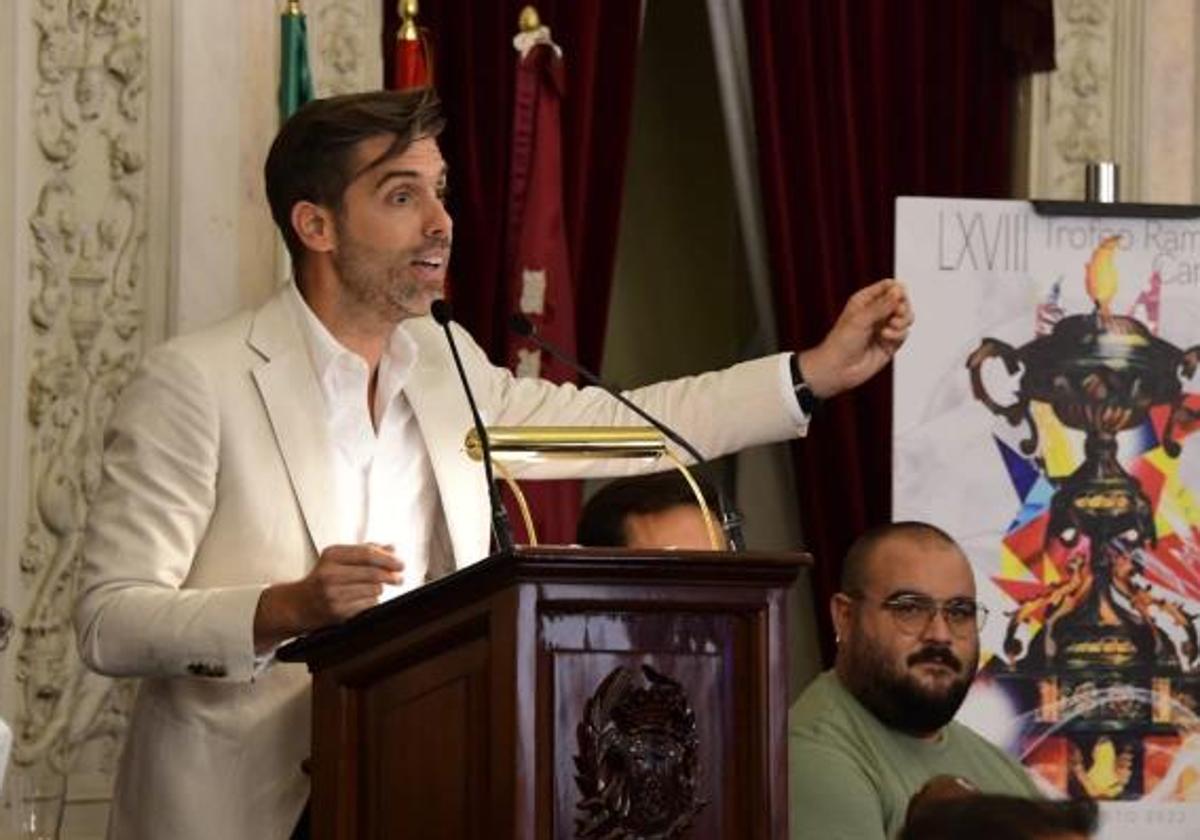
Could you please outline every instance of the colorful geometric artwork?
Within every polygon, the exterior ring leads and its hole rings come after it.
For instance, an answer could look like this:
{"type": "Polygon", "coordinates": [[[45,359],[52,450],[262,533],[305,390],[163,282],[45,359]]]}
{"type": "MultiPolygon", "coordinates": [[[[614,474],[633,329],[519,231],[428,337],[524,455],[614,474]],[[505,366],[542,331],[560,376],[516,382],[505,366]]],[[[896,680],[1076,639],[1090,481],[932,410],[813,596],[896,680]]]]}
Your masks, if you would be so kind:
{"type": "Polygon", "coordinates": [[[1093,798],[1106,804],[1103,836],[1200,837],[1200,438],[1192,440],[1200,425],[1200,221],[1041,217],[1026,203],[901,198],[898,206],[896,275],[908,281],[919,323],[896,365],[894,517],[939,523],[960,541],[974,565],[980,597],[995,617],[981,636],[981,673],[961,716],[1018,756],[1049,795],[1093,798]]]}

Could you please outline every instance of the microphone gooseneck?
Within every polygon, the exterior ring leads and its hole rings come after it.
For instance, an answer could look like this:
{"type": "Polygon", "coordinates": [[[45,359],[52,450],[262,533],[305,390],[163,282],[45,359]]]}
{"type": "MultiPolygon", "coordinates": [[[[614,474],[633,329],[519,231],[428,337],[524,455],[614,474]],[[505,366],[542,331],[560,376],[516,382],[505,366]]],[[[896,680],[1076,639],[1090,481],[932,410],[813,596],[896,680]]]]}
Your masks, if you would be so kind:
{"type": "Polygon", "coordinates": [[[446,337],[470,410],[475,429],[478,434],[483,455],[483,463],[491,510],[493,532],[499,549],[503,552],[512,552],[515,547],[509,520],[495,483],[489,438],[481,417],[450,327],[452,316],[450,305],[442,299],[435,299],[431,305],[430,314],[442,329],[446,337]]]}
{"type": "MultiPolygon", "coordinates": [[[[605,382],[575,359],[549,341],[539,335],[533,323],[520,313],[513,313],[509,320],[510,329],[517,335],[529,339],[555,359],[575,371],[590,384],[603,390],[648,423],[681,448],[698,464],[706,463],[707,459],[689,442],[674,430],[647,412],[627,397],[617,388],[605,382]]],[[[717,503],[722,528],[731,551],[742,551],[746,547],[742,531],[743,517],[730,502],[722,487],[716,483],[717,503]]]]}

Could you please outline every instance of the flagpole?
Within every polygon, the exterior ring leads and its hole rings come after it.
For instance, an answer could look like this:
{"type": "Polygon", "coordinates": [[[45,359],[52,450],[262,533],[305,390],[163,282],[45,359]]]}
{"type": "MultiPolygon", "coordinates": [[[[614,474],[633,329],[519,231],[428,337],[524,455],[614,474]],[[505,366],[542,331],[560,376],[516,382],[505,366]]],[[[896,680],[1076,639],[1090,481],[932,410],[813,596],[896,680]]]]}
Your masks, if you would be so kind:
{"type": "Polygon", "coordinates": [[[392,84],[392,89],[403,90],[431,85],[433,72],[430,50],[427,35],[418,25],[417,20],[419,9],[417,0],[400,0],[396,6],[400,21],[396,36],[392,84]]]}
{"type": "Polygon", "coordinates": [[[306,17],[301,6],[300,0],[289,0],[280,17],[280,77],[278,99],[281,124],[304,104],[313,98],[312,76],[308,58],[306,17]]]}
{"type": "MultiPolygon", "coordinates": [[[[279,118],[281,125],[303,105],[314,98],[314,88],[308,56],[306,18],[300,0],[288,0],[280,16],[280,67],[278,97],[279,118]]],[[[290,256],[281,240],[277,240],[275,250],[275,266],[278,284],[283,285],[290,281],[292,272],[290,256]]]]}

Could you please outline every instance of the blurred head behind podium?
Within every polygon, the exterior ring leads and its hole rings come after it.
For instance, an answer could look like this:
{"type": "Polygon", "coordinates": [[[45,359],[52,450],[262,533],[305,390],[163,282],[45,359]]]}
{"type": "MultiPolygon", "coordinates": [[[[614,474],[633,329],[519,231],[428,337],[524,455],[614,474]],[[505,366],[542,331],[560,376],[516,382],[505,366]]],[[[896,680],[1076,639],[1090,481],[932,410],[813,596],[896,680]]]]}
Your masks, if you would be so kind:
{"type": "Polygon", "coordinates": [[[959,779],[939,775],[930,780],[910,801],[906,824],[898,840],[952,840],[968,836],[975,840],[1084,840],[1093,836],[1098,828],[1098,806],[1093,800],[1046,801],[1014,796],[981,793],[959,779]]]}
{"type": "MultiPolygon", "coordinates": [[[[576,541],[582,546],[597,547],[660,548],[707,550],[711,548],[704,518],[695,496],[683,476],[673,470],[652,475],[617,479],[605,485],[592,496],[585,505],[578,524],[576,541]]],[[[693,473],[707,504],[715,517],[717,495],[711,484],[700,475],[693,473]]]]}

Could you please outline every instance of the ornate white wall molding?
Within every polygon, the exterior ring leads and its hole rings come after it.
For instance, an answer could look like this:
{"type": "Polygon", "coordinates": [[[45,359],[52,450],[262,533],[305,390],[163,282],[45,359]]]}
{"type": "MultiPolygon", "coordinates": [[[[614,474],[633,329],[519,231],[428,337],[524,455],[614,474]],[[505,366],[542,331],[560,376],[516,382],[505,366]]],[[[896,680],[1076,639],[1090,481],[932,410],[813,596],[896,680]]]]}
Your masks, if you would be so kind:
{"type": "Polygon", "coordinates": [[[1082,198],[1084,165],[1088,160],[1113,159],[1120,165],[1121,200],[1188,204],[1200,196],[1200,0],[1055,0],[1055,16],[1058,70],[1035,75],[1023,85],[1018,107],[1016,194],[1045,198],[1082,198]]]}
{"type": "MultiPolygon", "coordinates": [[[[0,715],[11,723],[16,717],[16,698],[12,676],[18,630],[14,626],[21,613],[18,604],[21,582],[17,563],[25,520],[26,455],[23,436],[17,432],[25,427],[23,398],[25,379],[23,351],[24,297],[21,280],[26,262],[20,246],[25,243],[24,230],[17,166],[18,132],[12,124],[0,131],[0,277],[9,278],[0,284],[0,393],[6,396],[0,400],[0,476],[4,477],[6,493],[0,496],[0,608],[3,612],[3,640],[0,644],[0,715]]],[[[0,8],[0,114],[16,113],[22,52],[19,48],[18,31],[28,20],[14,4],[0,8]]]]}
{"type": "Polygon", "coordinates": [[[84,517],[98,478],[102,428],[119,391],[134,368],[144,342],[148,183],[147,38],[146,0],[99,3],[41,0],[20,4],[36,44],[32,73],[17,75],[30,81],[29,90],[17,91],[17,101],[29,107],[15,123],[27,134],[18,166],[27,170],[32,191],[20,236],[29,261],[17,281],[23,283],[24,348],[27,370],[24,432],[30,482],[19,564],[14,680],[16,688],[14,765],[54,775],[112,773],[131,689],[87,673],[77,660],[70,622],[84,517]]]}
{"type": "Polygon", "coordinates": [[[60,779],[68,805],[64,836],[99,836],[103,819],[79,821],[91,803],[106,800],[134,686],[89,674],[78,661],[70,622],[85,514],[98,478],[102,430],[115,400],[146,345],[162,335],[166,293],[168,146],[169,91],[151,82],[151,39],[158,41],[157,66],[168,60],[170,6],[148,0],[17,0],[0,12],[0,49],[6,63],[0,101],[12,118],[0,143],[1,253],[12,255],[0,319],[6,362],[0,370],[0,383],[11,397],[0,416],[0,460],[10,495],[0,513],[0,603],[12,612],[16,629],[2,654],[0,709],[14,725],[13,771],[60,779]]]}
{"type": "Polygon", "coordinates": [[[1057,71],[1033,76],[1022,104],[1029,112],[1022,116],[1029,135],[1023,139],[1028,149],[1028,181],[1016,190],[1038,198],[1082,198],[1084,189],[1084,166],[1087,161],[1116,159],[1121,166],[1122,198],[1136,200],[1140,190],[1142,51],[1146,5],[1134,0],[1059,0],[1055,4],[1057,71]]]}
{"type": "Polygon", "coordinates": [[[380,0],[308,0],[303,4],[307,15],[310,40],[310,61],[312,65],[316,94],[321,97],[377,89],[382,86],[382,58],[381,53],[382,7],[380,0]]]}

